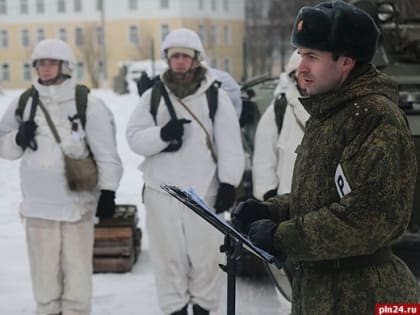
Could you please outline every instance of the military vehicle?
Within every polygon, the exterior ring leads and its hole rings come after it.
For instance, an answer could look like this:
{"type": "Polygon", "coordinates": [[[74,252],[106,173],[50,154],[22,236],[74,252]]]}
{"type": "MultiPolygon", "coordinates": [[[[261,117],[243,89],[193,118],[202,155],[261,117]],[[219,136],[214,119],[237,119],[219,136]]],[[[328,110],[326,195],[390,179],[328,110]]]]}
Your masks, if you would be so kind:
{"type": "MultiPolygon", "coordinates": [[[[391,76],[399,84],[400,94],[400,106],[406,115],[416,147],[416,151],[418,167],[417,180],[411,219],[407,230],[400,241],[393,248],[394,252],[404,260],[416,276],[420,280],[420,2],[416,0],[353,0],[349,2],[360,7],[369,13],[374,19],[381,31],[377,52],[373,60],[377,68],[391,76]]],[[[273,98],[273,92],[278,79],[267,76],[263,76],[243,83],[245,120],[242,124],[245,146],[249,156],[252,156],[253,144],[249,143],[255,131],[256,122],[251,119],[258,119],[273,98]]],[[[284,271],[271,266],[266,266],[268,273],[283,296],[291,301],[291,290],[287,275],[284,271]]],[[[250,166],[244,177],[242,200],[246,197],[252,197],[252,180],[251,182],[250,166]]],[[[244,274],[250,274],[245,270],[244,274]]]]}

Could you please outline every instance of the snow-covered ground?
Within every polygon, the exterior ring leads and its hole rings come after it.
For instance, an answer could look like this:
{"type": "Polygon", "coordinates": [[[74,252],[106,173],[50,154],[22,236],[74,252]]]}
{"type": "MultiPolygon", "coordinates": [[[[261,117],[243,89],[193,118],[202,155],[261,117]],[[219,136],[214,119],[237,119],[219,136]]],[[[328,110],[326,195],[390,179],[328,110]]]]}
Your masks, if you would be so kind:
{"type": "MultiPolygon", "coordinates": [[[[137,102],[138,95],[117,95],[109,90],[94,90],[91,92],[104,100],[113,112],[116,120],[119,151],[123,160],[125,170],[120,188],[117,193],[117,203],[128,203],[137,205],[140,219],[139,225],[143,232],[142,246],[139,260],[131,272],[123,274],[96,274],[92,277],[94,281],[93,304],[92,315],[153,315],[161,314],[157,302],[154,279],[149,257],[148,241],[147,232],[145,228],[145,212],[140,200],[140,192],[142,185],[141,173],[136,168],[142,158],[129,151],[125,138],[125,127],[129,116],[137,102]]],[[[19,161],[9,161],[0,159],[0,315],[26,315],[35,314],[35,304],[32,296],[30,275],[27,258],[24,231],[18,212],[20,198],[19,161]]],[[[271,283],[266,279],[255,280],[239,278],[237,282],[236,309],[238,315],[259,315],[288,314],[290,309],[289,303],[278,297],[271,283]]],[[[0,97],[0,116],[13,98],[18,96],[21,91],[13,90],[6,90],[0,97]]],[[[222,294],[221,306],[217,314],[226,314],[225,290],[222,294]]]]}

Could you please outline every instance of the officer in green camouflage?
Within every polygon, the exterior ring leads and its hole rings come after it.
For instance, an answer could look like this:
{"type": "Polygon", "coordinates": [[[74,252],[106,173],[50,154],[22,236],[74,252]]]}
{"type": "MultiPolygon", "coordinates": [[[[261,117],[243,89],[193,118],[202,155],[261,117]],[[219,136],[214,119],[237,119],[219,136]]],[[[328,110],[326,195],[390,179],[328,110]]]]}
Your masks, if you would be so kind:
{"type": "Polygon", "coordinates": [[[292,286],[292,315],[368,315],[375,314],[375,303],[419,303],[418,285],[414,276],[403,262],[391,252],[391,247],[403,233],[408,224],[412,205],[416,174],[415,152],[406,120],[398,105],[399,98],[397,85],[369,63],[375,52],[379,32],[372,18],[364,11],[342,1],[322,2],[314,7],[304,7],[299,11],[291,37],[291,44],[296,47],[303,58],[297,70],[303,75],[308,96],[300,100],[311,116],[306,125],[304,138],[298,148],[291,193],[275,197],[265,202],[249,200],[239,205],[232,213],[233,224],[247,233],[252,242],[278,256],[284,256],[296,266],[292,286]]]}

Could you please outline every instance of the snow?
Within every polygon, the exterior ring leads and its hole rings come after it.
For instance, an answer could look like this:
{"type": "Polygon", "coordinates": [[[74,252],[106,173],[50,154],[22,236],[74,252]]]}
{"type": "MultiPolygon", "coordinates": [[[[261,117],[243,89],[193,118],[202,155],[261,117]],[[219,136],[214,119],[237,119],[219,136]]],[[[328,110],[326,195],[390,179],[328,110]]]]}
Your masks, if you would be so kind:
{"type": "MultiPolygon", "coordinates": [[[[158,306],[152,267],[150,263],[147,232],[145,228],[145,213],[140,197],[142,182],[141,173],[136,169],[142,158],[131,152],[126,142],[125,135],[125,129],[129,116],[137,102],[138,96],[134,94],[126,95],[117,95],[110,90],[95,90],[91,92],[103,99],[114,114],[117,127],[118,147],[125,169],[120,188],[117,193],[117,203],[122,204],[126,203],[138,205],[139,225],[143,232],[140,258],[131,272],[123,274],[94,274],[93,278],[94,286],[93,292],[92,315],[128,315],[141,314],[147,315],[162,314],[158,306]]],[[[21,199],[19,177],[19,161],[9,161],[0,159],[0,299],[0,314],[21,315],[35,314],[35,303],[33,299],[28,261],[27,257],[24,230],[18,211],[19,204],[21,199]]],[[[272,285],[268,279],[255,279],[237,278],[236,306],[237,314],[249,315],[254,314],[269,315],[274,314],[289,314],[290,304],[277,295],[272,285]]],[[[12,101],[22,90],[5,90],[0,96],[0,116],[12,101]]],[[[220,309],[214,314],[226,314],[226,288],[222,289],[220,309]]]]}

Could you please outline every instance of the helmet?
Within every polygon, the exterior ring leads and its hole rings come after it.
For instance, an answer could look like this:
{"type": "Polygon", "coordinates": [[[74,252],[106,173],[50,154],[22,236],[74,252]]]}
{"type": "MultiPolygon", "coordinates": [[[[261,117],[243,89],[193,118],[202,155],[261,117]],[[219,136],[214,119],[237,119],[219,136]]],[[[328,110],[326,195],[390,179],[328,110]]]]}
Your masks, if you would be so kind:
{"type": "Polygon", "coordinates": [[[292,72],[296,71],[300,63],[301,59],[301,57],[297,50],[294,50],[289,59],[285,67],[285,71],[289,76],[292,72]]]}
{"type": "Polygon", "coordinates": [[[185,28],[180,28],[173,31],[168,34],[163,42],[161,49],[161,54],[162,58],[166,58],[166,54],[168,49],[177,47],[178,48],[187,48],[192,49],[198,53],[198,58],[201,62],[205,57],[205,53],[203,45],[200,38],[197,33],[189,29],[185,28]]]}
{"type": "Polygon", "coordinates": [[[67,43],[59,39],[44,39],[37,44],[34,48],[31,58],[32,65],[35,67],[36,65],[36,61],[40,59],[51,59],[64,61],[70,69],[73,69],[75,63],[75,59],[71,47],[67,43]]]}

